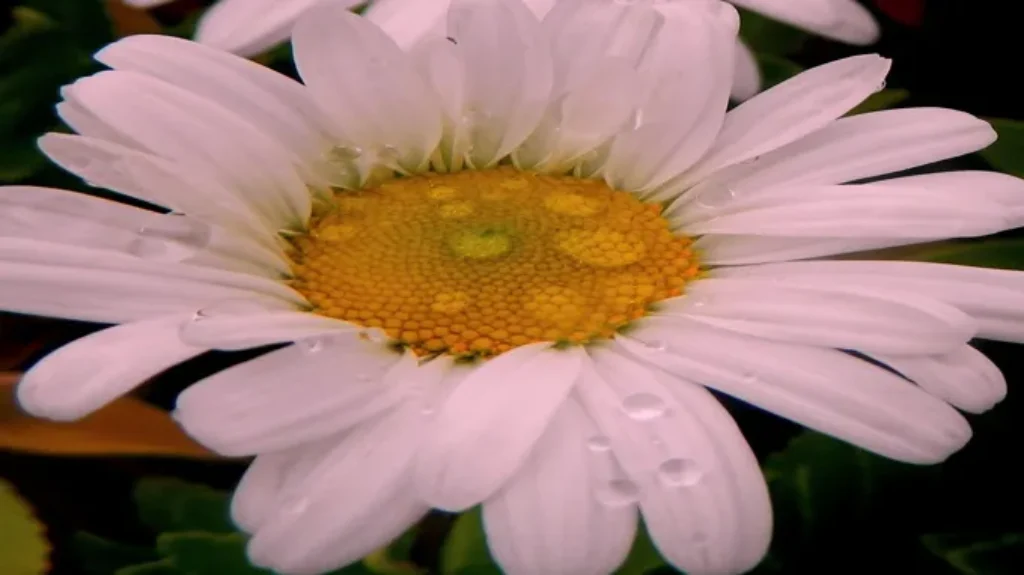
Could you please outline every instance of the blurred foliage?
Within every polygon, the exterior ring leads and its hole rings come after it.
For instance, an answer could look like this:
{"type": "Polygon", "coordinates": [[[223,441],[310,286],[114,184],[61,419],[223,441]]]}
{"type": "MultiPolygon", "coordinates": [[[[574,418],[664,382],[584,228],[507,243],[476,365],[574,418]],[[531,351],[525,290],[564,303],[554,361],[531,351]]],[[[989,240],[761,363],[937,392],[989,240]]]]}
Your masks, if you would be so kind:
{"type": "MultiPolygon", "coordinates": [[[[231,526],[229,495],[200,484],[190,483],[172,478],[151,478],[139,481],[134,493],[138,513],[143,522],[152,528],[155,536],[153,547],[122,544],[88,533],[78,533],[73,543],[79,567],[89,575],[266,575],[273,572],[252,566],[247,559],[245,548],[248,537],[231,526]]],[[[409,575],[414,572],[405,562],[409,542],[404,538],[391,547],[388,553],[377,553],[368,560],[335,571],[328,575],[409,575]]]]}
{"type": "Polygon", "coordinates": [[[114,38],[102,1],[98,0],[80,0],[73,2],[61,0],[24,0],[12,10],[13,23],[0,37],[0,182],[17,182],[39,173],[47,167],[46,160],[36,148],[35,141],[41,134],[58,128],[60,124],[54,110],[60,87],[100,68],[90,57],[94,52],[114,38]]]}
{"type": "Polygon", "coordinates": [[[998,134],[998,140],[980,153],[995,169],[1024,178],[1024,122],[1020,121],[996,118],[988,120],[998,134]]]}
{"type": "Polygon", "coordinates": [[[963,575],[1019,575],[1024,564],[1024,532],[1018,533],[987,535],[933,534],[922,536],[922,543],[931,552],[944,561],[947,565],[963,575]]]}
{"type": "Polygon", "coordinates": [[[951,242],[936,248],[923,251],[914,259],[943,263],[1015,270],[1024,270],[1024,238],[994,238],[990,239],[951,242]]]}
{"type": "Polygon", "coordinates": [[[48,558],[50,547],[44,534],[45,528],[34,516],[30,507],[18,494],[13,486],[0,478],[0,564],[3,568],[4,575],[42,575],[48,571],[48,558]]]}

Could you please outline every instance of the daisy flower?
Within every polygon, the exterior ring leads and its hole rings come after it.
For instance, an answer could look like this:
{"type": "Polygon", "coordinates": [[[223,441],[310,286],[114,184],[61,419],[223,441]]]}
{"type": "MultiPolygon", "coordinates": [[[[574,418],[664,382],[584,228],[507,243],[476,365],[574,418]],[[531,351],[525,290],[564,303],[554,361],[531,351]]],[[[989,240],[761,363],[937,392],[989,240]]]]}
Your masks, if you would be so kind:
{"type": "MultiPolygon", "coordinates": [[[[379,25],[405,49],[429,34],[437,35],[445,30],[445,15],[451,0],[376,0],[370,3],[365,0],[220,0],[217,4],[204,15],[196,32],[197,41],[246,56],[256,55],[288,38],[295,21],[303,11],[318,1],[336,2],[348,8],[369,3],[364,15],[379,25]]],[[[868,10],[853,0],[727,0],[733,4],[833,40],[859,45],[873,44],[879,36],[878,25],[868,10]]],[[[735,52],[732,98],[743,101],[761,90],[761,75],[754,55],[742,42],[738,42],[735,52]]],[[[543,17],[558,0],[525,0],[526,5],[539,17],[543,17]]],[[[124,0],[131,5],[146,8],[165,3],[169,0],[124,0]]],[[[623,3],[641,2],[649,0],[624,0],[623,3]]]]}
{"type": "Polygon", "coordinates": [[[1006,394],[1001,372],[968,343],[974,337],[1024,342],[1024,273],[925,263],[821,258],[945,238],[988,235],[1024,222],[1024,181],[1003,174],[966,171],[880,179],[885,175],[978,150],[996,138],[985,121],[937,107],[841,116],[881,86],[890,62],[871,54],[830,63],[788,80],[727,112],[738,17],[732,6],[717,2],[560,2],[540,23],[519,0],[456,0],[448,11],[446,36],[404,52],[380,28],[335,3],[315,6],[297,24],[292,42],[303,85],[228,53],[167,36],[130,36],[96,55],[111,69],[66,87],[58,112],[79,135],[46,134],[40,145],[56,162],[93,184],[164,208],[163,213],[54,189],[3,187],[0,307],[10,311],[117,324],[63,347],[26,372],[17,395],[29,412],[61,421],[81,417],[168,367],[207,351],[285,345],[194,384],[179,396],[174,416],[193,437],[226,456],[256,456],[233,498],[233,517],[252,536],[248,551],[253,562],[289,574],[321,573],[353,561],[388,543],[433,508],[458,512],[481,504],[490,551],[508,574],[612,572],[628,554],[640,517],[665,560],[689,574],[742,573],[760,562],[772,533],[771,507],[762,473],[739,429],[709,389],[724,393],[884,456],[917,464],[940,462],[967,443],[972,431],[960,411],[985,412],[1006,394]]]}

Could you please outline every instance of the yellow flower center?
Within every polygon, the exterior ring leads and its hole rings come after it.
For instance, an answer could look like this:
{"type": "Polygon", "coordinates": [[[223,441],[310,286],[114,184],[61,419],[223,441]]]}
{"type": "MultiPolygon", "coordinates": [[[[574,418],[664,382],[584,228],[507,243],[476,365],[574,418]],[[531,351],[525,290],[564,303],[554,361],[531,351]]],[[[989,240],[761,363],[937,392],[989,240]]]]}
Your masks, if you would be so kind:
{"type": "Polygon", "coordinates": [[[295,286],[315,307],[316,313],[387,331],[392,338],[422,355],[446,353],[462,357],[489,357],[529,343],[544,341],[579,344],[610,337],[630,322],[645,315],[655,301],[678,295],[699,269],[688,238],[672,234],[659,205],[645,204],[630,193],[611,189],[601,181],[528,173],[504,167],[491,170],[422,175],[392,180],[374,189],[336,192],[334,205],[315,216],[308,235],[295,239],[295,286]]]}

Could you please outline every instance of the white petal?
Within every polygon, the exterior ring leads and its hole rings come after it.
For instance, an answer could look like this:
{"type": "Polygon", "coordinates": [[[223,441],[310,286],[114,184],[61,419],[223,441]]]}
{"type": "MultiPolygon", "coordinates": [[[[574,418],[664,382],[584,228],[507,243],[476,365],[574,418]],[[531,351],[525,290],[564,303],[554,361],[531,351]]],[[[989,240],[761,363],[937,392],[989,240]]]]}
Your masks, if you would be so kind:
{"type": "Polygon", "coordinates": [[[232,519],[241,529],[251,534],[266,520],[267,516],[273,509],[273,503],[282,485],[288,467],[298,455],[298,449],[267,453],[257,456],[249,466],[233,493],[230,510],[232,519]]]}
{"type": "Polygon", "coordinates": [[[286,448],[342,431],[391,408],[408,394],[411,383],[404,380],[428,372],[417,370],[415,361],[408,355],[403,358],[378,343],[366,341],[356,335],[345,334],[331,338],[321,338],[280,349],[220,372],[194,385],[179,395],[174,416],[187,432],[202,443],[225,455],[247,455],[286,448]]]}
{"type": "Polygon", "coordinates": [[[776,187],[804,184],[834,184],[882,175],[958,156],[984,148],[995,140],[996,134],[987,123],[963,112],[938,108],[909,108],[868,113],[842,118],[803,138],[763,155],[751,162],[724,171],[690,190],[695,200],[711,206],[722,206],[732,199],[776,187]]]}
{"type": "Polygon", "coordinates": [[[950,406],[888,371],[839,351],[773,342],[732,333],[690,320],[657,317],[649,320],[634,333],[637,340],[622,337],[616,338],[618,345],[646,361],[681,377],[686,377],[814,429],[891,458],[914,463],[934,463],[943,460],[966,444],[972,433],[966,420],[950,406]]]}
{"type": "Polygon", "coordinates": [[[737,5],[807,30],[818,35],[856,45],[865,45],[873,43],[878,39],[880,32],[879,26],[867,9],[852,0],[729,0],[737,5]]]}
{"type": "MultiPolygon", "coordinates": [[[[326,137],[321,128],[322,117],[302,85],[264,66],[200,44],[168,36],[150,35],[133,35],[110,44],[95,55],[96,59],[114,69],[134,71],[150,75],[191,91],[223,106],[272,137],[297,156],[307,173],[315,168],[309,165],[327,146],[326,137]]],[[[282,2],[296,7],[304,2],[282,2]]]]}
{"type": "Polygon", "coordinates": [[[712,277],[692,283],[685,296],[664,302],[659,314],[684,316],[723,328],[764,338],[816,346],[900,355],[944,353],[958,348],[974,336],[976,324],[970,317],[951,306],[913,294],[860,287],[851,287],[841,283],[807,286],[780,279],[769,282],[752,279],[712,277]]]}
{"type": "Polygon", "coordinates": [[[452,393],[437,411],[436,419],[424,441],[417,459],[416,482],[421,497],[433,507],[453,511],[466,509],[481,502],[494,493],[517,471],[569,393],[577,377],[581,359],[580,350],[553,350],[550,343],[540,343],[520,347],[489,360],[471,373],[452,393]]]}
{"type": "Polygon", "coordinates": [[[248,552],[253,563],[285,573],[317,575],[351,563],[386,545],[416,522],[430,509],[416,498],[409,473],[424,426],[424,418],[410,409],[404,409],[382,419],[362,425],[341,440],[290,494],[275,500],[275,508],[261,525],[249,543],[248,552]]]}
{"type": "Polygon", "coordinates": [[[237,231],[258,241],[265,247],[275,248],[276,229],[223,186],[218,183],[213,175],[193,168],[187,170],[175,162],[123,145],[92,137],[53,133],[47,133],[38,140],[39,147],[51,160],[70,172],[84,179],[87,184],[106,189],[237,231]]]}
{"type": "Polygon", "coordinates": [[[260,454],[253,460],[234,493],[231,504],[232,519],[245,533],[254,534],[278,510],[278,502],[285,497],[292,497],[304,487],[310,471],[322,463],[345,437],[345,432],[284,450],[260,454]]]}
{"type": "Polygon", "coordinates": [[[758,465],[738,428],[717,401],[705,390],[605,349],[592,352],[594,363],[586,369],[577,391],[610,443],[614,455],[637,490],[644,521],[663,556],[686,573],[741,573],[755,566],[764,555],[771,536],[771,508],[766,486],[758,465]]]}
{"type": "MultiPolygon", "coordinates": [[[[793,185],[742,198],[713,212],[709,219],[698,219],[682,226],[689,235],[731,234],[756,236],[858,238],[915,238],[921,241],[954,237],[971,237],[992,234],[1006,229],[1012,225],[1002,205],[980,198],[920,188],[866,185],[811,186],[793,185]]],[[[685,214],[685,207],[680,210],[685,216],[698,218],[697,214],[685,214]]]]}
{"type": "Polygon", "coordinates": [[[737,164],[778,148],[826,126],[879,89],[890,68],[890,61],[872,54],[843,59],[813,68],[777,85],[728,112],[713,148],[685,177],[684,183],[697,181],[706,175],[724,167],[737,164]]]}
{"type": "Polygon", "coordinates": [[[178,326],[187,318],[179,315],[162,317],[111,327],[71,342],[45,357],[24,374],[17,388],[17,400],[25,410],[37,416],[59,421],[71,421],[80,419],[123,395],[166,369],[202,353],[207,350],[183,344],[178,338],[178,326]]]}
{"type": "MultiPolygon", "coordinates": [[[[619,135],[613,144],[604,169],[604,178],[616,189],[639,190],[653,189],[691,166],[711,147],[724,119],[732,77],[732,52],[735,42],[733,22],[719,13],[669,4],[674,10],[665,15],[664,22],[638,69],[650,86],[638,110],[634,130],[619,135]]],[[[736,19],[735,10],[723,4],[722,10],[736,19]]]]}
{"type": "Polygon", "coordinates": [[[0,237],[16,237],[111,251],[160,262],[200,263],[221,269],[278,277],[289,272],[289,266],[282,257],[243,237],[187,216],[163,214],[70,191],[26,186],[2,186],[0,190],[0,237]]]}
{"type": "Polygon", "coordinates": [[[815,284],[841,282],[845,285],[899,291],[945,302],[958,308],[975,318],[979,326],[978,337],[1024,343],[1024,272],[918,262],[878,261],[820,261],[816,262],[793,262],[717,270],[719,277],[784,277],[788,281],[815,284]]]}
{"type": "Polygon", "coordinates": [[[236,306],[213,306],[199,311],[193,319],[182,328],[181,337],[185,342],[218,350],[238,350],[285,342],[293,342],[337,335],[348,332],[366,332],[366,328],[351,323],[312,313],[291,311],[267,311],[256,308],[240,309],[236,306]]]}
{"type": "Polygon", "coordinates": [[[122,134],[94,115],[75,97],[74,92],[79,81],[74,84],[61,88],[61,95],[66,99],[55,106],[57,113],[61,120],[78,134],[133,149],[142,149],[140,145],[127,136],[122,134]]]}
{"type": "Polygon", "coordinates": [[[597,429],[574,400],[564,403],[525,464],[510,482],[483,505],[483,518],[489,546],[496,560],[509,575],[534,575],[542,573],[573,575],[604,575],[614,572],[628,555],[636,530],[637,514],[634,506],[611,507],[601,504],[593,493],[604,486],[595,470],[594,454],[587,449],[588,440],[597,434],[597,429]]]}
{"type": "Polygon", "coordinates": [[[548,39],[534,16],[520,2],[478,2],[474,0],[454,0],[448,12],[446,35],[453,40],[464,67],[464,91],[463,110],[456,120],[468,134],[471,144],[467,152],[467,161],[476,168],[491,167],[526,139],[535,128],[547,108],[553,81],[553,67],[548,39]]]}
{"type": "Polygon", "coordinates": [[[962,410],[972,413],[982,413],[992,408],[1005,397],[1007,390],[1005,378],[999,369],[986,356],[970,346],[965,345],[948,354],[935,356],[897,357],[874,354],[872,356],[917,383],[922,389],[962,410]]]}
{"type": "MultiPolygon", "coordinates": [[[[316,4],[317,0],[219,0],[215,5],[205,12],[196,30],[196,40],[216,48],[244,56],[254,56],[286,40],[290,35],[296,20],[304,11],[316,4]]],[[[365,0],[330,0],[341,8],[348,9],[361,3],[365,0]]]]}
{"type": "Polygon", "coordinates": [[[344,5],[327,1],[309,9],[296,25],[293,41],[296,65],[303,80],[330,120],[336,133],[363,146],[368,154],[381,156],[383,162],[413,172],[424,170],[441,136],[441,109],[432,92],[415,69],[409,56],[403,52],[378,27],[347,11],[344,5]]]}
{"type": "Polygon", "coordinates": [[[197,168],[216,177],[219,183],[279,228],[303,229],[311,209],[309,192],[295,170],[294,156],[277,142],[221,106],[171,84],[134,72],[110,71],[77,82],[75,94],[89,111],[108,124],[142,144],[154,153],[180,162],[183,169],[197,168]]]}
{"type": "Polygon", "coordinates": [[[742,41],[738,41],[734,53],[734,68],[733,83],[730,95],[733,100],[744,101],[754,96],[762,89],[762,79],[759,66],[752,52],[742,41]]]}
{"type": "Polygon", "coordinates": [[[407,50],[420,42],[427,42],[439,39],[444,39],[445,17],[450,4],[450,0],[411,1],[407,0],[375,0],[363,11],[363,17],[378,26],[394,40],[402,49],[407,50]]]}
{"type": "Polygon", "coordinates": [[[251,301],[272,309],[286,309],[304,305],[301,296],[279,283],[264,278],[203,267],[147,260],[105,251],[31,240],[5,239],[0,244],[0,307],[8,311],[90,321],[116,323],[134,321],[158,315],[195,311],[214,303],[229,300],[251,301]]]}
{"type": "Polygon", "coordinates": [[[1009,227],[1019,227],[1024,225],[1024,179],[1007,174],[989,171],[947,171],[942,172],[882,180],[871,184],[876,188],[893,191],[904,189],[920,189],[936,195],[952,194],[957,195],[967,195],[982,201],[1001,204],[1009,227]]]}

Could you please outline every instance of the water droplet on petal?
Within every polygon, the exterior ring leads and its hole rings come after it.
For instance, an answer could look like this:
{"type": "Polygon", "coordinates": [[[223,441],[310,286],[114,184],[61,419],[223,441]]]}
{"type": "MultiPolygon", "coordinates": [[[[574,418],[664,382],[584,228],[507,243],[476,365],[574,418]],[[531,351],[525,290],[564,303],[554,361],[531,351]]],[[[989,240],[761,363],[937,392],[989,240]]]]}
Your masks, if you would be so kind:
{"type": "Polygon", "coordinates": [[[150,224],[140,227],[136,232],[136,237],[126,248],[127,252],[140,258],[171,262],[178,262],[188,259],[209,245],[212,233],[211,227],[203,222],[178,214],[166,214],[155,218],[150,224]]]}
{"type": "Polygon", "coordinates": [[[596,490],[595,496],[600,503],[609,507],[621,507],[635,503],[639,498],[640,492],[639,487],[631,481],[626,479],[616,479],[610,481],[605,485],[596,490]]]}
{"type": "Polygon", "coordinates": [[[258,303],[246,300],[227,300],[207,306],[197,311],[192,318],[194,322],[205,320],[213,317],[231,315],[243,315],[263,312],[266,309],[258,303]]]}
{"type": "Polygon", "coordinates": [[[436,411],[434,407],[430,405],[427,405],[421,408],[421,414],[425,416],[429,416],[433,415],[436,411]]]}
{"type": "MultiPolygon", "coordinates": [[[[697,206],[703,208],[719,208],[727,204],[738,196],[734,188],[727,186],[718,186],[703,190],[695,199],[697,206]]],[[[756,161],[756,157],[748,162],[756,161]]]]}
{"type": "Polygon", "coordinates": [[[319,353],[327,345],[323,337],[315,337],[299,341],[297,344],[304,353],[311,354],[319,353]]]}
{"type": "Polygon", "coordinates": [[[645,421],[654,419],[663,415],[666,411],[667,407],[663,399],[655,395],[648,393],[638,393],[625,397],[622,403],[622,410],[631,418],[638,421],[645,421]]]}
{"type": "Polygon", "coordinates": [[[611,448],[611,442],[609,438],[601,435],[596,435],[587,440],[587,445],[588,449],[593,452],[608,452],[611,448]]]}
{"type": "Polygon", "coordinates": [[[651,351],[665,351],[668,349],[668,345],[665,341],[661,340],[652,340],[647,342],[644,342],[644,346],[651,351]]]}
{"type": "Polygon", "coordinates": [[[372,329],[360,332],[359,337],[369,342],[382,344],[387,343],[389,339],[386,333],[380,330],[372,329]]]}
{"type": "Polygon", "coordinates": [[[887,85],[885,80],[882,80],[881,82],[876,89],[876,92],[879,92],[884,91],[887,85]]]}
{"type": "Polygon", "coordinates": [[[741,377],[742,381],[748,384],[755,383],[759,381],[757,374],[750,372],[744,372],[741,377]]]}
{"type": "Polygon", "coordinates": [[[673,458],[665,461],[660,464],[657,470],[657,474],[658,478],[662,484],[668,487],[676,487],[683,486],[688,487],[696,485],[704,474],[693,460],[681,458],[673,458]]]}

